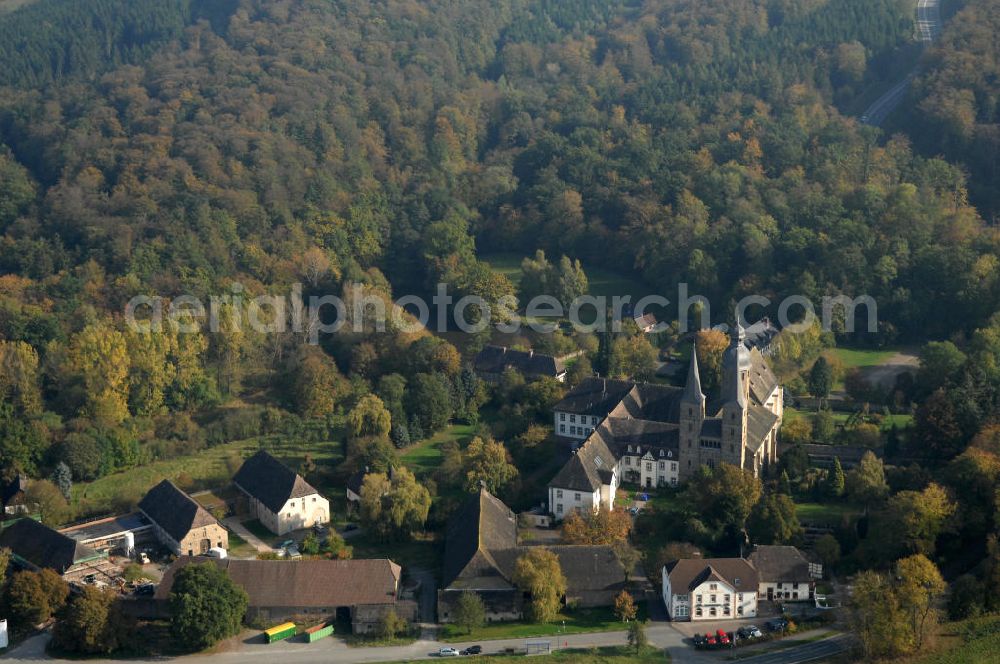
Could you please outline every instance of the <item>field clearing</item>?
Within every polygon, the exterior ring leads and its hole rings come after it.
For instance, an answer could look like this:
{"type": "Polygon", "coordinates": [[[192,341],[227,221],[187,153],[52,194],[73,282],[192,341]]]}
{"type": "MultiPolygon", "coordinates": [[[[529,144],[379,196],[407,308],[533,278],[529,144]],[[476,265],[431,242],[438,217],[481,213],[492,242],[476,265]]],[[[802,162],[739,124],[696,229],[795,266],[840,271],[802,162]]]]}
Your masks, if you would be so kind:
{"type": "Polygon", "coordinates": [[[842,348],[835,348],[824,352],[835,358],[842,364],[845,369],[857,368],[875,366],[881,365],[897,354],[897,350],[877,350],[842,348]]]}
{"type": "Polygon", "coordinates": [[[795,506],[796,514],[800,522],[812,524],[823,524],[838,525],[844,516],[856,514],[858,510],[855,506],[841,503],[822,504],[818,503],[800,503],[795,506]]]}
{"type": "Polygon", "coordinates": [[[935,652],[913,659],[913,664],[984,664],[997,661],[996,644],[997,638],[1000,633],[1000,618],[993,616],[944,625],[935,652]]]}
{"type": "Polygon", "coordinates": [[[476,427],[466,424],[453,424],[425,440],[421,441],[402,450],[400,456],[402,461],[417,477],[422,479],[428,477],[439,467],[443,457],[442,446],[449,441],[456,441],[462,446],[475,436],[476,427]]]}
{"type": "MultiPolygon", "coordinates": [[[[78,482],[73,487],[71,504],[81,512],[103,513],[130,508],[151,488],[164,479],[170,479],[187,491],[221,488],[229,484],[232,476],[241,461],[260,449],[260,438],[251,438],[214,446],[189,455],[156,461],[134,468],[109,475],[90,482],[78,482]]],[[[333,441],[310,442],[300,441],[291,442],[285,441],[268,445],[268,452],[297,471],[308,453],[316,464],[331,464],[342,458],[340,443],[333,441]]]]}
{"type": "MultiPolygon", "coordinates": [[[[608,297],[630,295],[633,303],[640,298],[654,293],[654,289],[637,278],[614,271],[584,263],[583,267],[589,281],[589,291],[591,295],[608,297]]],[[[528,256],[515,253],[499,253],[480,256],[480,259],[489,264],[492,269],[506,276],[518,287],[521,279],[521,261],[528,256]]],[[[549,261],[555,263],[562,257],[558,255],[547,255],[549,261]]]]}
{"type": "MultiPolygon", "coordinates": [[[[909,413],[891,413],[887,416],[883,416],[881,426],[882,430],[887,430],[891,428],[893,424],[900,428],[908,426],[913,420],[913,415],[909,413]]],[[[784,409],[785,422],[804,418],[808,420],[816,413],[812,411],[798,409],[787,405],[784,409]]],[[[844,425],[849,418],[851,414],[846,412],[832,411],[832,417],[835,424],[844,425]]]]}

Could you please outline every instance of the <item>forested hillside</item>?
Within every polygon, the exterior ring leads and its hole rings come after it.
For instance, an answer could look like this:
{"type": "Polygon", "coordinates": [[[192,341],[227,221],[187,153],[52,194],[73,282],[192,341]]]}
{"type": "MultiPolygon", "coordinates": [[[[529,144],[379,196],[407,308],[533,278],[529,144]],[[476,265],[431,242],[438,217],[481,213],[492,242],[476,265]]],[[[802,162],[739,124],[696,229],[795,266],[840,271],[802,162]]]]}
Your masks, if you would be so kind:
{"type": "Polygon", "coordinates": [[[1000,213],[1000,67],[1000,3],[996,0],[970,0],[948,24],[941,38],[927,56],[924,69],[914,84],[912,111],[902,124],[928,154],[943,153],[948,159],[964,164],[971,175],[970,194],[985,216],[995,222],[1000,213]]]}
{"type": "MultiPolygon", "coordinates": [[[[307,293],[336,292],[353,280],[384,296],[424,291],[443,278],[458,292],[500,298],[515,286],[481,261],[476,247],[532,255],[537,248],[636,274],[670,297],[681,279],[721,305],[747,292],[775,295],[871,294],[879,301],[879,342],[944,336],[983,327],[1000,297],[999,239],[966,201],[963,171],[945,160],[917,157],[903,137],[885,141],[838,112],[835,104],[852,99],[878,72],[869,64],[912,37],[912,6],[902,0],[533,1],[505,0],[157,2],[94,1],[75,14],[63,0],[40,0],[0,19],[4,80],[0,103],[0,360],[10,369],[1,382],[0,436],[5,468],[44,469],[66,460],[76,477],[91,478],[187,446],[225,439],[254,426],[199,414],[245,397],[286,408],[322,427],[376,388],[392,416],[398,443],[439,428],[455,413],[474,419],[482,396],[451,344],[425,335],[342,335],[315,349],[293,334],[258,337],[232,324],[246,313],[235,306],[225,310],[221,334],[137,336],[122,329],[121,310],[132,295],[226,294],[237,281],[247,294],[287,293],[293,283],[304,282],[307,293]]],[[[542,405],[551,394],[529,394],[524,399],[542,405]]]]}

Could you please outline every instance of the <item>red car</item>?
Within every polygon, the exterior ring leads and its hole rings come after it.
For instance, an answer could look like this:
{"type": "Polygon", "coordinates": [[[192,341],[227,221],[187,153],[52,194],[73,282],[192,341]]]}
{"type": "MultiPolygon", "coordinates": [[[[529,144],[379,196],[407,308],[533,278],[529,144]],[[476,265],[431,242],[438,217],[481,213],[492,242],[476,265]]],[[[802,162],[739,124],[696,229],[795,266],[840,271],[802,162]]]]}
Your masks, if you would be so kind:
{"type": "Polygon", "coordinates": [[[717,641],[716,637],[710,634],[706,634],[706,647],[713,647],[717,645],[717,641]]]}
{"type": "Polygon", "coordinates": [[[718,629],[716,635],[717,642],[721,645],[729,645],[730,640],[727,634],[723,629],[718,629]]]}

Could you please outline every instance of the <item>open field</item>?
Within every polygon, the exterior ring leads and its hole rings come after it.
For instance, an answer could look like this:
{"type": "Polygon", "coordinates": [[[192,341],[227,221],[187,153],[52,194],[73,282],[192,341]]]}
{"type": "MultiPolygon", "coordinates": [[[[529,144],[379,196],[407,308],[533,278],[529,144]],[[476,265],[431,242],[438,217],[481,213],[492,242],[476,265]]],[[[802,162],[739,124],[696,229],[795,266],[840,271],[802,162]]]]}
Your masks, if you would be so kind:
{"type": "Polygon", "coordinates": [[[0,0],[0,15],[10,12],[32,3],[36,0],[0,0]]]}
{"type": "Polygon", "coordinates": [[[473,438],[476,430],[474,426],[466,424],[452,424],[429,438],[401,450],[400,459],[419,478],[424,478],[430,476],[440,464],[442,459],[442,446],[449,441],[457,441],[461,446],[473,438]]]}
{"type": "Polygon", "coordinates": [[[875,366],[882,364],[897,353],[893,350],[875,350],[865,349],[835,348],[824,352],[828,355],[837,359],[843,366],[846,369],[875,366]]]}
{"type": "MultiPolygon", "coordinates": [[[[534,637],[593,632],[625,630],[626,626],[614,616],[610,608],[594,608],[563,612],[551,623],[504,622],[487,624],[482,627],[473,629],[471,634],[453,625],[443,625],[439,635],[440,640],[446,642],[466,642],[471,641],[534,637]]],[[[639,619],[645,619],[645,603],[639,603],[639,619]]]]}
{"type": "Polygon", "coordinates": [[[997,639],[1000,634],[1000,618],[996,616],[945,624],[934,652],[912,659],[913,664],[984,664],[997,661],[997,639]]]}
{"type": "MultiPolygon", "coordinates": [[[[137,502],[153,486],[164,479],[171,479],[184,489],[190,491],[205,488],[219,488],[229,483],[233,474],[243,460],[260,448],[260,438],[250,438],[211,447],[192,454],[169,459],[157,460],[141,466],[102,477],[92,482],[80,482],[73,485],[72,504],[82,512],[104,513],[111,510],[126,509],[137,502]]],[[[332,441],[312,442],[300,441],[285,441],[268,446],[268,450],[280,460],[297,470],[308,453],[316,464],[332,464],[341,458],[340,443],[332,441]]]]}
{"type": "MultiPolygon", "coordinates": [[[[636,278],[622,273],[595,266],[584,264],[583,267],[589,281],[589,291],[591,295],[608,297],[630,295],[633,303],[643,296],[653,294],[654,290],[647,284],[636,278]]],[[[479,258],[488,263],[492,269],[507,276],[517,287],[520,283],[521,275],[520,264],[527,254],[523,255],[516,253],[500,253],[484,255],[479,258]]],[[[550,262],[555,263],[562,257],[558,255],[546,255],[550,262]]]]}
{"type": "Polygon", "coordinates": [[[795,506],[796,510],[796,514],[800,522],[811,524],[823,524],[838,525],[844,516],[857,513],[858,509],[855,506],[841,503],[824,504],[816,503],[800,503],[795,506]]]}
{"type": "MultiPolygon", "coordinates": [[[[913,418],[912,414],[906,413],[892,413],[882,419],[881,428],[886,431],[891,428],[893,424],[900,428],[906,427],[912,422],[913,418]]],[[[785,422],[801,418],[810,419],[815,413],[811,411],[798,409],[787,405],[784,410],[785,422]]],[[[851,414],[846,412],[832,411],[833,420],[835,424],[845,424],[851,414]]]]}

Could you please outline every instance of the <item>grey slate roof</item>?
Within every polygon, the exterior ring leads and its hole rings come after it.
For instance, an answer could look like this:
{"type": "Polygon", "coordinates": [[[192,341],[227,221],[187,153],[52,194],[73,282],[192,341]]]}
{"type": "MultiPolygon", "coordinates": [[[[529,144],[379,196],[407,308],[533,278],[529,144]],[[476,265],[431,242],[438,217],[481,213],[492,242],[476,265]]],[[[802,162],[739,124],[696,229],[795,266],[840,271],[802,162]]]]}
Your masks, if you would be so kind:
{"type": "Polygon", "coordinates": [[[526,376],[534,377],[539,376],[555,377],[566,371],[562,361],[550,355],[528,351],[513,350],[503,346],[488,345],[477,354],[474,361],[474,368],[476,372],[501,374],[508,368],[514,369],[526,376]]]}
{"type": "Polygon", "coordinates": [[[234,482],[247,493],[261,502],[272,512],[277,513],[289,499],[302,497],[318,493],[318,491],[306,482],[303,478],[280,462],[265,451],[261,450],[245,461],[234,478],[234,482]]]}
{"type": "MultiPolygon", "coordinates": [[[[556,554],[566,581],[568,595],[588,591],[622,590],[626,585],[624,571],[612,547],[605,545],[556,545],[543,547],[556,554]]],[[[513,574],[517,559],[533,547],[529,546],[518,547],[494,552],[495,560],[509,579],[513,574]]],[[[638,574],[633,573],[633,578],[640,578],[642,574],[641,569],[638,574]]]]}
{"type": "Polygon", "coordinates": [[[760,351],[755,348],[750,351],[751,366],[750,367],[750,391],[751,395],[757,402],[761,404],[765,403],[768,398],[778,384],[778,380],[771,369],[760,351]]]}
{"type": "Polygon", "coordinates": [[[777,416],[769,410],[763,406],[755,404],[751,404],[748,409],[747,414],[747,445],[752,452],[756,452],[761,446],[764,440],[777,420],[777,416]]]}
{"type": "Polygon", "coordinates": [[[28,484],[28,480],[26,476],[20,474],[8,482],[4,483],[2,489],[0,489],[0,506],[6,506],[13,501],[21,497],[27,489],[28,484]]]}
{"type": "Polygon", "coordinates": [[[737,592],[757,592],[759,585],[759,578],[757,570],[745,560],[738,558],[691,558],[672,561],[666,567],[672,590],[675,594],[692,591],[702,583],[713,578],[720,580],[735,588],[737,592]]]}
{"type": "Polygon", "coordinates": [[[0,532],[0,547],[9,548],[13,554],[30,564],[40,568],[52,569],[61,574],[77,563],[104,557],[92,549],[30,518],[22,518],[0,532]]]}
{"type": "Polygon", "coordinates": [[[453,586],[460,576],[472,578],[503,576],[490,551],[496,549],[506,549],[516,547],[517,543],[516,521],[513,512],[501,501],[489,493],[485,488],[481,488],[479,493],[467,499],[450,521],[447,529],[444,562],[444,587],[453,586]]]}
{"type": "Polygon", "coordinates": [[[695,346],[692,350],[692,355],[689,367],[688,376],[683,390],[682,401],[687,403],[704,404],[706,398],[702,390],[697,358],[697,350],[695,346]]]}
{"type": "Polygon", "coordinates": [[[599,489],[602,484],[610,483],[612,469],[618,458],[609,446],[607,441],[613,442],[614,438],[606,419],[594,431],[550,482],[550,486],[567,490],[593,492],[599,489]]]}
{"type": "Polygon", "coordinates": [[[138,506],[143,513],[179,544],[192,529],[219,523],[216,519],[203,507],[169,480],[163,480],[145,495],[138,506]]]}
{"type": "Polygon", "coordinates": [[[634,385],[631,381],[588,377],[570,391],[553,407],[553,411],[588,415],[605,416],[621,401],[634,385]]]}
{"type": "MultiPolygon", "coordinates": [[[[397,598],[401,573],[401,566],[388,559],[330,560],[315,559],[293,560],[241,560],[228,558],[222,560],[208,559],[214,564],[225,571],[235,584],[241,586],[248,594],[249,606],[253,608],[315,608],[329,611],[331,607],[394,603],[397,598]]],[[[157,599],[169,599],[175,573],[188,564],[206,564],[204,559],[181,556],[167,570],[155,593],[157,599]]]]}
{"type": "Polygon", "coordinates": [[[771,545],[758,545],[747,559],[758,572],[761,582],[768,583],[809,583],[813,580],[809,570],[809,562],[801,552],[794,546],[771,545]]]}

